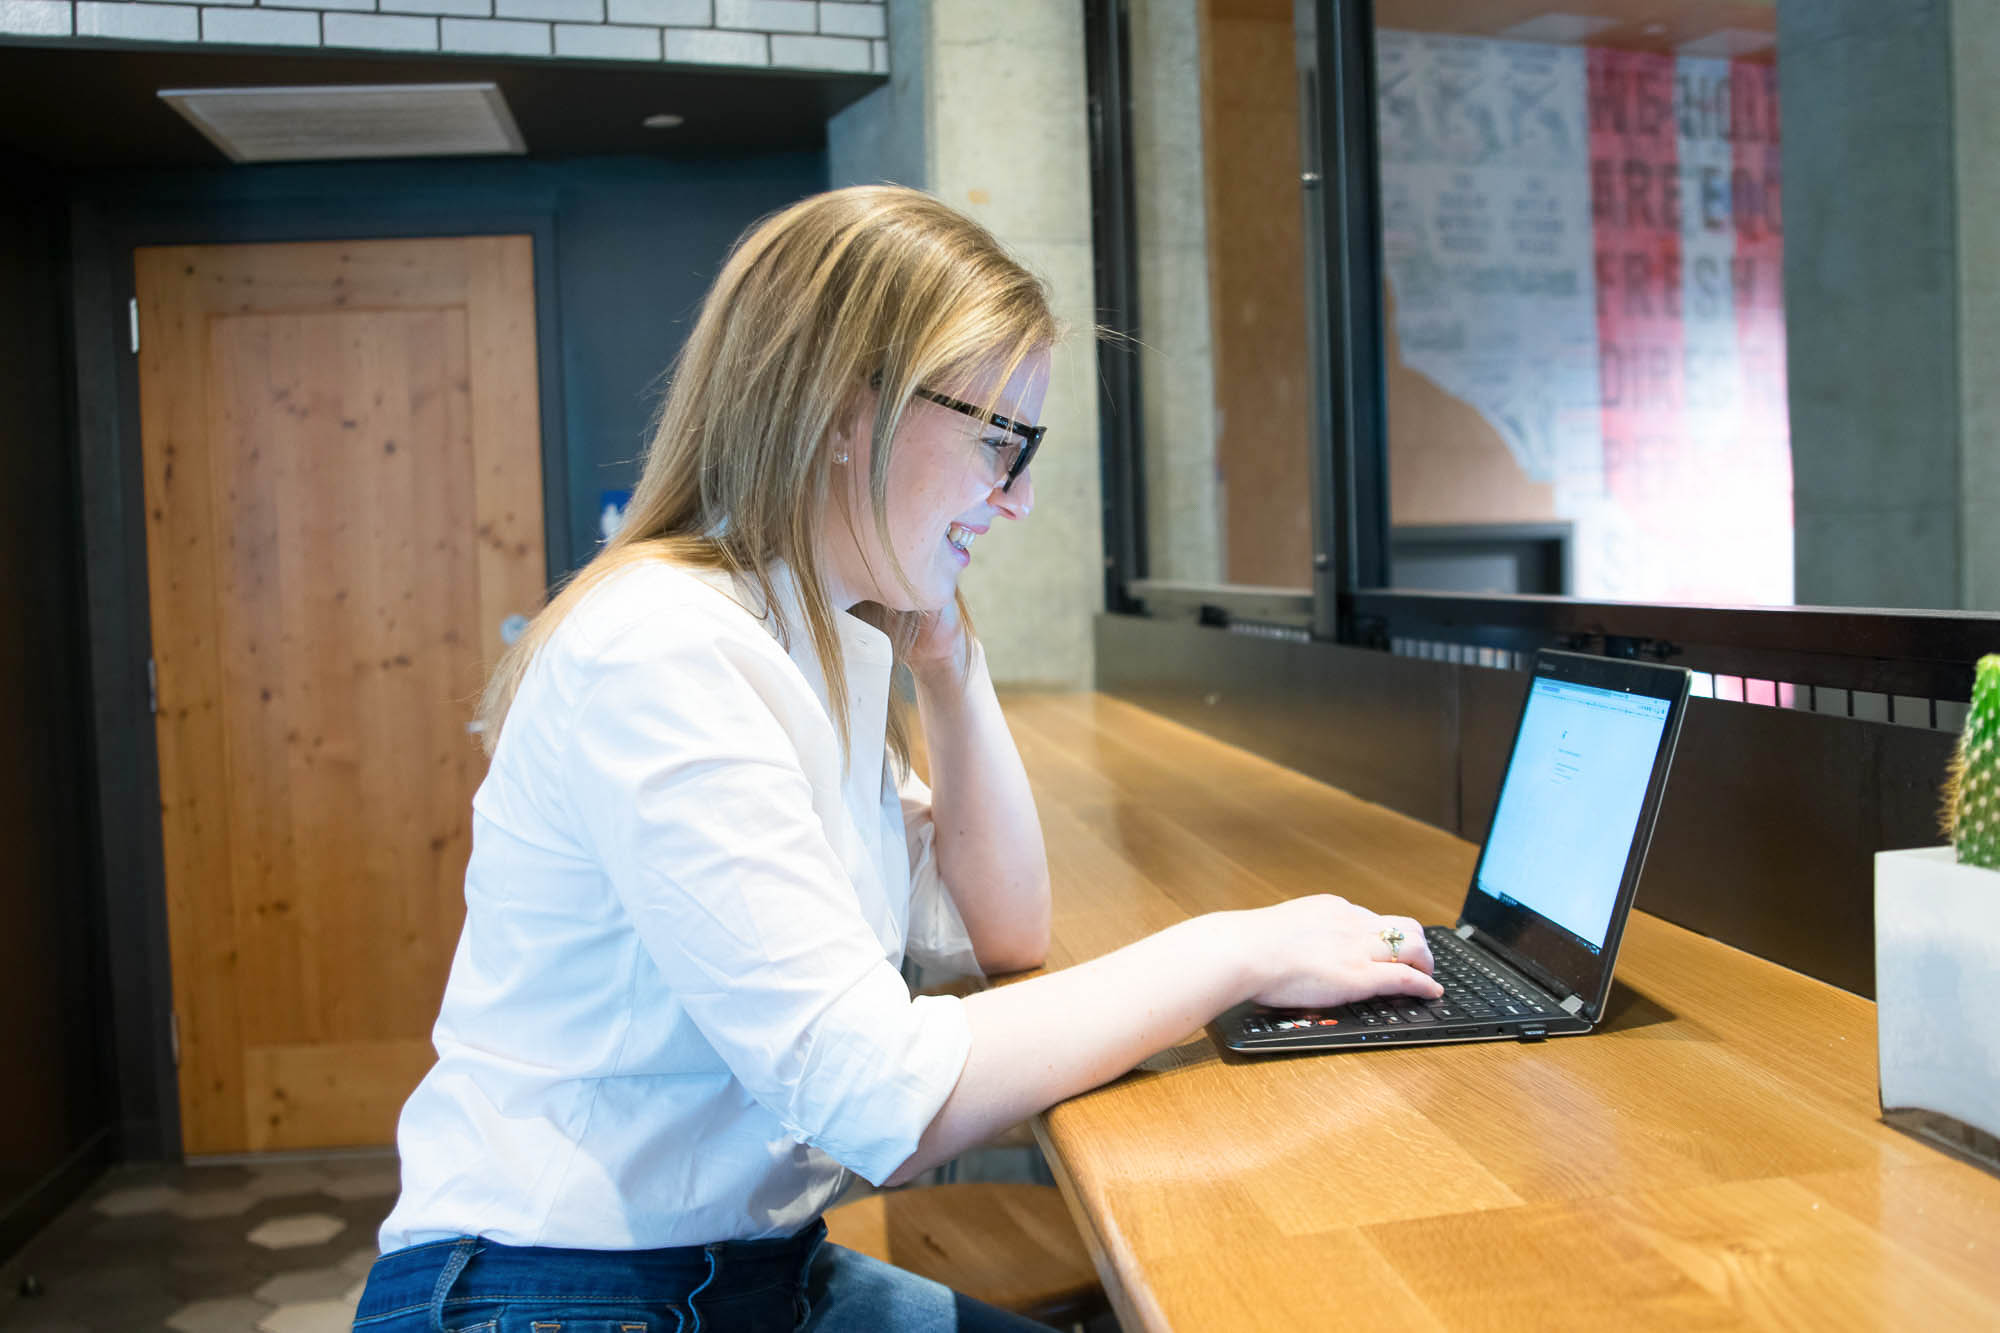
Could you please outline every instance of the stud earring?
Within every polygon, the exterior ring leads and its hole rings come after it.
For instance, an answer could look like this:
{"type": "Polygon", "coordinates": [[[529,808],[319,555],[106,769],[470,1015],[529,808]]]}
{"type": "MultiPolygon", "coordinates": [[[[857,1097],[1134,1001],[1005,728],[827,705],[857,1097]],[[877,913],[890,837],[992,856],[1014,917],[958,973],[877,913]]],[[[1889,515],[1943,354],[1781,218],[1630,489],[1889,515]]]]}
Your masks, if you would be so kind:
{"type": "Polygon", "coordinates": [[[835,452],[834,459],[835,464],[846,464],[849,460],[849,455],[846,451],[835,452]]]}

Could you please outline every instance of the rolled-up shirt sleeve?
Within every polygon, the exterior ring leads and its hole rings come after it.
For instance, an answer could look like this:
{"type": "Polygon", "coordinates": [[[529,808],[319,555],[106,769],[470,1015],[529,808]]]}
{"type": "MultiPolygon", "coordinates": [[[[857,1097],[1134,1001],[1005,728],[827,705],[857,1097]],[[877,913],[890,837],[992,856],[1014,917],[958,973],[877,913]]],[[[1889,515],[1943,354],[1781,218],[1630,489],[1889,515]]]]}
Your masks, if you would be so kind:
{"type": "Polygon", "coordinates": [[[877,1185],[909,1157],[962,1072],[971,1039],[961,1001],[949,996],[913,998],[858,905],[855,890],[830,841],[796,742],[802,700],[783,683],[783,664],[760,644],[690,635],[686,643],[648,643],[644,652],[611,652],[594,664],[564,754],[565,796],[665,983],[738,1080],[798,1140],[815,1146],[877,1185]]]}

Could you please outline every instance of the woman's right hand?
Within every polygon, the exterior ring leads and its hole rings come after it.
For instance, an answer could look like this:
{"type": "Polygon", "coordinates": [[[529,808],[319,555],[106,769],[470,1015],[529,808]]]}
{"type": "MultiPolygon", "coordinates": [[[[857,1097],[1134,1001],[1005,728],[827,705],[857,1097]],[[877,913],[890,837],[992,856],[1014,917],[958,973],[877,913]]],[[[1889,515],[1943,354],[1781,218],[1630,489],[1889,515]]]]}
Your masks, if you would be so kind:
{"type": "Polygon", "coordinates": [[[1434,965],[1420,925],[1408,917],[1382,916],[1328,894],[1246,911],[1222,911],[1189,918],[1107,954],[1013,984],[977,992],[963,1001],[972,1044],[958,1082],[912,1154],[888,1179],[897,1185],[1066,1097],[1112,1079],[1245,999],[1287,1008],[1323,1008],[1380,994],[1435,999],[1442,991],[1426,972],[1434,965]],[[1395,963],[1382,932],[1401,931],[1395,963]]]}
{"type": "Polygon", "coordinates": [[[1403,995],[1425,1000],[1440,997],[1443,988],[1430,976],[1434,963],[1422,928],[1412,917],[1379,915],[1335,895],[1322,894],[1299,898],[1241,914],[1249,937],[1246,943],[1262,977],[1251,999],[1266,1006],[1284,1008],[1324,1008],[1374,996],[1403,995]],[[1402,937],[1393,953],[1383,935],[1400,930],[1402,937]]]}

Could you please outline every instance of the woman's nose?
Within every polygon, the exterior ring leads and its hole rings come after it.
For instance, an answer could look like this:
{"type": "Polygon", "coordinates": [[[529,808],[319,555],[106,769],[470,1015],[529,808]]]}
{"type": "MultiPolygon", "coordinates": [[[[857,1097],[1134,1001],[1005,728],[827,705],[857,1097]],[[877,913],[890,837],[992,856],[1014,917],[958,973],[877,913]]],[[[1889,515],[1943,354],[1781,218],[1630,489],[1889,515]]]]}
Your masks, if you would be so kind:
{"type": "Polygon", "coordinates": [[[1026,518],[1033,508],[1034,494],[1031,466],[1016,477],[1011,487],[1004,490],[996,486],[990,502],[993,508],[1010,518],[1017,520],[1026,518]]]}

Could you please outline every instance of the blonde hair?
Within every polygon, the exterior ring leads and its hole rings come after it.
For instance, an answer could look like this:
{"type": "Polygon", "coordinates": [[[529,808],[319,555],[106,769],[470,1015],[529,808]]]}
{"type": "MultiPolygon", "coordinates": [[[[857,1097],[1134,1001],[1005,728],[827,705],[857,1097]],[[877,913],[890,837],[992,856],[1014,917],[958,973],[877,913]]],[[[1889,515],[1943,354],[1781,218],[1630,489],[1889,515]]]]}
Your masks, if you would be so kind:
{"type": "MultiPolygon", "coordinates": [[[[874,520],[892,565],[897,564],[887,528],[886,485],[897,428],[916,388],[962,394],[996,370],[991,398],[1030,356],[1061,336],[1040,282],[1005,253],[987,230],[918,190],[881,186],[848,188],[808,198],[763,220],[742,237],[727,258],[674,365],[640,477],[619,531],[538,615],[496,666],[480,702],[481,743],[492,754],[521,679],[563,618],[603,579],[645,561],[728,571],[754,582],[767,608],[776,605],[769,569],[780,559],[794,572],[806,629],[827,686],[829,707],[843,745],[848,746],[847,693],[836,619],[820,566],[820,530],[834,486],[830,437],[858,411],[866,389],[877,389],[868,482],[874,520]]],[[[887,633],[901,664],[921,627],[921,615],[863,602],[852,612],[887,633]]],[[[899,766],[907,767],[909,744],[903,705],[892,690],[888,739],[899,766]]]]}

